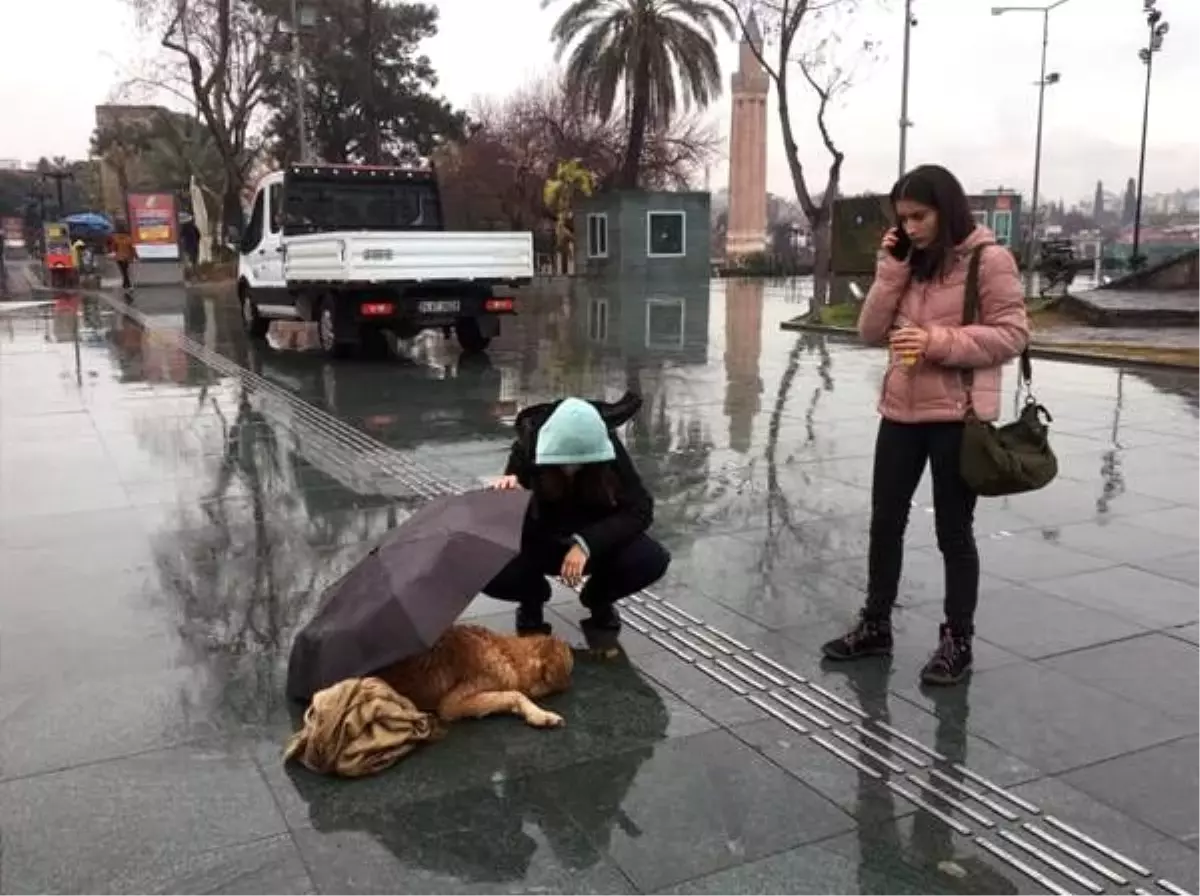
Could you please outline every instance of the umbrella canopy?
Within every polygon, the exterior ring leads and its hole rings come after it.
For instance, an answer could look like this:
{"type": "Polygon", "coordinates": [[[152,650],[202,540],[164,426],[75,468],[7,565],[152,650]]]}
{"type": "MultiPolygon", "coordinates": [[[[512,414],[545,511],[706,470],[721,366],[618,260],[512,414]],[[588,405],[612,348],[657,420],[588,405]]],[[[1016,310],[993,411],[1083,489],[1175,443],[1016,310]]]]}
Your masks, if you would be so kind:
{"type": "Polygon", "coordinates": [[[68,216],[65,220],[71,229],[89,230],[106,234],[113,232],[113,226],[111,222],[106,216],[91,212],[84,212],[68,216]]]}
{"type": "Polygon", "coordinates": [[[307,701],[315,692],[348,678],[367,675],[402,659],[424,652],[454,623],[483,587],[519,552],[529,493],[520,491],[476,491],[431,501],[399,526],[350,571],[327,590],[313,619],[296,637],[289,660],[287,690],[291,697],[307,701]]]}

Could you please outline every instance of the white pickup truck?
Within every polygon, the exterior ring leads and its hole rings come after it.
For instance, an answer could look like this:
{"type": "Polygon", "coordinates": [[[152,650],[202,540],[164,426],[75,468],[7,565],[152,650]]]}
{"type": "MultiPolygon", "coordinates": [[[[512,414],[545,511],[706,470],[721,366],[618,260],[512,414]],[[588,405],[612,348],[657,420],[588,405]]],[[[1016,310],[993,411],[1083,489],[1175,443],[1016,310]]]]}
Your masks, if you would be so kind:
{"type": "Polygon", "coordinates": [[[428,328],[454,332],[464,351],[483,351],[500,330],[500,316],[516,313],[514,289],[531,281],[533,274],[532,234],[525,232],[447,232],[442,229],[443,218],[436,175],[432,168],[394,168],[330,165],[293,165],[266,176],[259,184],[240,247],[238,289],[244,326],[251,338],[263,338],[272,319],[317,321],[320,347],[331,356],[346,355],[360,345],[378,346],[387,330],[407,339],[428,328]]]}

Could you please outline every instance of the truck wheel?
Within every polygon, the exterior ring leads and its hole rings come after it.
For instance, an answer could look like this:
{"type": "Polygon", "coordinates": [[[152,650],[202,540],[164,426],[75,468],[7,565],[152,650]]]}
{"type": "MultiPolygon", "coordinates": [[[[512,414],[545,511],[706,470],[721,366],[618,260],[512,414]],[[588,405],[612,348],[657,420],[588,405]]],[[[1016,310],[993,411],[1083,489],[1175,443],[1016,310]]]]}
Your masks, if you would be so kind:
{"type": "Polygon", "coordinates": [[[320,301],[317,314],[318,338],[321,349],[329,356],[335,358],[340,358],[348,356],[355,344],[343,335],[346,326],[339,318],[337,306],[331,297],[326,296],[320,301]]]}
{"type": "Polygon", "coordinates": [[[455,333],[458,341],[464,352],[481,352],[486,350],[490,344],[491,339],[482,335],[478,320],[474,318],[459,318],[455,324],[455,333]]]}
{"type": "Polygon", "coordinates": [[[261,317],[253,300],[250,291],[247,287],[243,287],[239,291],[243,327],[248,337],[254,340],[261,340],[266,338],[270,323],[269,319],[261,317]]]}

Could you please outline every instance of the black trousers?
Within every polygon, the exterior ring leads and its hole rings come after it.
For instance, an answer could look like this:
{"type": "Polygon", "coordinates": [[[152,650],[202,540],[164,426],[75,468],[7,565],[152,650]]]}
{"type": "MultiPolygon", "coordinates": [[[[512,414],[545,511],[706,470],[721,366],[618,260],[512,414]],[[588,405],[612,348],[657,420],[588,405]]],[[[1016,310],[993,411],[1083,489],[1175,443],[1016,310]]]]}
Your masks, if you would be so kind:
{"type": "Polygon", "coordinates": [[[936,534],[945,569],[944,615],[955,634],[971,635],[978,598],[980,562],[972,528],[977,497],[962,480],[959,470],[963,424],[958,422],[904,424],[882,419],[879,426],[874,457],[870,530],[867,617],[886,619],[896,601],[902,568],[903,542],[913,496],[928,462],[932,477],[936,534]]]}
{"type": "MultiPolygon", "coordinates": [[[[584,571],[589,577],[581,593],[581,601],[589,608],[608,606],[653,584],[665,574],[671,559],[669,552],[649,535],[642,534],[629,543],[606,554],[590,557],[584,571]]],[[[540,539],[531,543],[484,588],[484,593],[495,598],[539,607],[551,598],[551,589],[547,577],[560,573],[563,560],[571,544],[540,539]]]]}
{"type": "Polygon", "coordinates": [[[121,274],[122,280],[122,286],[125,290],[131,288],[130,267],[130,261],[116,261],[121,274]]]}

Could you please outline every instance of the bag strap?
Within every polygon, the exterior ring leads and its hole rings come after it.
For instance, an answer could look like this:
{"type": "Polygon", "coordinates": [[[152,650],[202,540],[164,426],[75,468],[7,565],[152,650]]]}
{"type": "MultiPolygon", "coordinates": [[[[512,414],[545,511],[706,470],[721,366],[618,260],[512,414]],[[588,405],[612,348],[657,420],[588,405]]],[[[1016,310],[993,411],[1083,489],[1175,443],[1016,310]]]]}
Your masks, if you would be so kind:
{"type": "MultiPolygon", "coordinates": [[[[980,305],[979,284],[982,255],[985,250],[996,244],[986,243],[972,248],[965,285],[962,322],[963,326],[979,323],[980,305]]],[[[1018,390],[1023,381],[1027,392],[1031,389],[1032,377],[1032,365],[1028,345],[1021,352],[1019,360],[1019,375],[1018,390]]],[[[974,380],[974,371],[971,367],[961,370],[961,376],[966,393],[968,413],[973,413],[972,387],[974,380]]]]}

